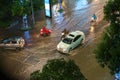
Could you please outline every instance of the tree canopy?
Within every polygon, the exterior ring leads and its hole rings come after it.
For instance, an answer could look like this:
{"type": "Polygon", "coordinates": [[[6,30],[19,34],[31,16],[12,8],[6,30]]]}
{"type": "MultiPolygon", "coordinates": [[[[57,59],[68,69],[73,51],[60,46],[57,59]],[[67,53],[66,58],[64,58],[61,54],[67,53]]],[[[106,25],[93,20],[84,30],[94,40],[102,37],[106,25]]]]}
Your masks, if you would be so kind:
{"type": "MultiPolygon", "coordinates": [[[[0,0],[0,22],[1,26],[0,27],[5,27],[9,25],[12,21],[17,19],[24,15],[24,14],[31,15],[32,11],[31,7],[32,8],[33,5],[33,9],[35,13],[38,9],[39,10],[44,9],[44,0],[6,0],[0,0]],[[32,1],[32,5],[31,2],[31,1],[32,1]]],[[[58,2],[56,1],[58,0],[51,0],[51,4],[53,5],[58,2]]]]}
{"type": "Polygon", "coordinates": [[[30,80],[86,80],[82,73],[81,73],[79,68],[78,67],[74,62],[75,61],[69,60],[68,62],[63,59],[52,59],[54,60],[49,60],[46,65],[45,64],[43,68],[41,73],[39,70],[34,72],[30,75],[30,80]]]}
{"type": "MultiPolygon", "coordinates": [[[[8,26],[11,22],[13,20],[17,18],[17,19],[21,17],[21,16],[25,14],[30,15],[32,10],[31,7],[31,0],[4,0],[0,0],[0,10],[1,8],[0,13],[0,21],[1,27],[4,26],[8,26]]],[[[33,1],[33,5],[34,11],[41,10],[39,9],[44,9],[44,0],[32,0],[33,1]]]]}
{"type": "Polygon", "coordinates": [[[105,18],[106,20],[111,22],[112,23],[120,23],[120,4],[119,6],[120,0],[108,0],[107,4],[104,8],[105,18]]]}
{"type": "Polygon", "coordinates": [[[1,25],[6,26],[7,26],[6,23],[6,22],[10,23],[9,22],[11,19],[11,10],[12,0],[0,0],[0,25],[3,26],[1,25]]]}
{"type": "Polygon", "coordinates": [[[106,66],[110,69],[111,74],[115,74],[116,72],[120,71],[120,4],[119,6],[120,0],[108,0],[108,1],[105,7],[104,8],[105,19],[110,22],[110,26],[108,26],[105,30],[103,34],[102,39],[98,45],[99,46],[95,49],[95,53],[97,60],[103,67],[106,66]]]}

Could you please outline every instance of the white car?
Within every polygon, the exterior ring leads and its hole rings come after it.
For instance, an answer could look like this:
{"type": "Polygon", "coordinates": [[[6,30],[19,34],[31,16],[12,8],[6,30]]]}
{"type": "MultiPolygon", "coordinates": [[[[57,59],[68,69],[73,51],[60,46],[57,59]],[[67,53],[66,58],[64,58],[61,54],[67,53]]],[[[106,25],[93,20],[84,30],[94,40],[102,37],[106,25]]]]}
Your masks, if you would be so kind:
{"type": "Polygon", "coordinates": [[[14,49],[12,48],[16,49],[20,49],[19,50],[23,48],[25,44],[25,40],[21,37],[17,36],[15,37],[7,38],[0,41],[0,48],[5,49],[14,49]]]}
{"type": "Polygon", "coordinates": [[[73,49],[83,42],[85,39],[85,34],[81,31],[73,31],[75,32],[70,32],[65,38],[61,40],[59,44],[57,46],[57,50],[63,53],[68,53],[73,49]]]}

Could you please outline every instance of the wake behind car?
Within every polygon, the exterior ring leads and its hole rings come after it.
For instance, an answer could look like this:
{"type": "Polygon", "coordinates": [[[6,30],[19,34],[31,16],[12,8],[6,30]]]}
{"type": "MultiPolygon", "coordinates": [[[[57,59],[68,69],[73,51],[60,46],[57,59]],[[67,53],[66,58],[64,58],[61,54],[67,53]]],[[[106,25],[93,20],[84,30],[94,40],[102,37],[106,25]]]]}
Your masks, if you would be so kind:
{"type": "Polygon", "coordinates": [[[73,49],[83,42],[85,40],[85,36],[83,32],[81,31],[73,31],[75,32],[70,32],[65,38],[61,40],[59,44],[57,46],[57,50],[63,53],[68,53],[73,49]]]}
{"type": "Polygon", "coordinates": [[[0,41],[0,48],[5,49],[19,49],[19,50],[23,48],[24,48],[25,42],[25,40],[21,37],[17,36],[15,37],[7,38],[0,41]]]}

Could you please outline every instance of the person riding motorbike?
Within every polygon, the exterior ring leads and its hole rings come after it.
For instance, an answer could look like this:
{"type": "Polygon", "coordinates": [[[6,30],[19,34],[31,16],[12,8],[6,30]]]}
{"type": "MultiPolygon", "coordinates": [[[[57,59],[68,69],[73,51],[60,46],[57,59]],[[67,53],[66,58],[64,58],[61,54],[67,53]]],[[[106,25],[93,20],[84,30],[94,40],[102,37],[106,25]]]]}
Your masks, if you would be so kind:
{"type": "Polygon", "coordinates": [[[97,17],[94,13],[91,18],[91,22],[96,22],[97,18],[97,17]]]}
{"type": "Polygon", "coordinates": [[[50,30],[45,27],[44,26],[41,30],[40,28],[40,35],[43,36],[47,36],[51,34],[51,30],[50,30]]]}
{"type": "Polygon", "coordinates": [[[61,39],[62,39],[66,38],[64,37],[70,32],[68,31],[65,29],[64,29],[61,34],[61,39]]]}
{"type": "Polygon", "coordinates": [[[93,25],[91,26],[98,24],[96,23],[97,17],[94,13],[91,18],[90,25],[93,25]]]}

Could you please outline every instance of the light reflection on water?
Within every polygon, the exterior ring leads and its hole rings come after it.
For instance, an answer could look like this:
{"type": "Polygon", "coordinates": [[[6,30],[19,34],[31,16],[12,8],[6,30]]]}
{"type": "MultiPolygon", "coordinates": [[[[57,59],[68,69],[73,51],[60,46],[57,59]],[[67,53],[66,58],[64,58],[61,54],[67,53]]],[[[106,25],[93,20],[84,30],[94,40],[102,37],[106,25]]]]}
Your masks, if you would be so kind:
{"type": "Polygon", "coordinates": [[[51,23],[51,19],[46,19],[45,25],[46,24],[45,26],[49,29],[51,29],[52,25],[51,23]]]}
{"type": "Polygon", "coordinates": [[[29,31],[25,31],[24,33],[24,37],[26,44],[26,45],[30,46],[28,45],[32,45],[32,44],[31,40],[32,42],[31,38],[30,33],[29,31]]]}
{"type": "Polygon", "coordinates": [[[75,10],[80,9],[87,7],[88,7],[88,0],[77,0],[75,4],[76,4],[75,9],[75,10]]]}
{"type": "Polygon", "coordinates": [[[90,32],[93,33],[94,33],[94,26],[90,26],[90,32]]]}

